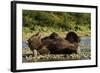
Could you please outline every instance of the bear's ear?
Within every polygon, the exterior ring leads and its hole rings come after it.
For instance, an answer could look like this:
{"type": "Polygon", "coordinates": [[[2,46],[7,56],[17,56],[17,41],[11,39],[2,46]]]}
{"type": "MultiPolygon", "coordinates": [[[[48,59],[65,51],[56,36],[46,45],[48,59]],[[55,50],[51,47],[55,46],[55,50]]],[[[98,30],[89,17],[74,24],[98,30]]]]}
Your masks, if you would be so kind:
{"type": "Polygon", "coordinates": [[[41,38],[43,35],[43,33],[41,32],[39,32],[34,35],[39,39],[41,39],[41,38]]]}

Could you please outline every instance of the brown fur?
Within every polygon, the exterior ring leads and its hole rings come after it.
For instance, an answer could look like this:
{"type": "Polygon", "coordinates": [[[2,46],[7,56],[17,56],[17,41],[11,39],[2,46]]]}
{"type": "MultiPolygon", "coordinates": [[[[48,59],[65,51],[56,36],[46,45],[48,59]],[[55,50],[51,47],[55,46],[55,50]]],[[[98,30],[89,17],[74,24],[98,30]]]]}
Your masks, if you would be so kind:
{"type": "Polygon", "coordinates": [[[65,39],[72,43],[79,43],[80,42],[80,38],[76,33],[71,31],[72,32],[70,32],[66,35],[65,39]]]}
{"type": "Polygon", "coordinates": [[[32,50],[36,49],[38,53],[43,55],[44,54],[50,54],[48,53],[55,54],[68,54],[77,53],[78,48],[80,40],[80,39],[77,35],[77,34],[73,32],[69,32],[66,37],[65,39],[60,37],[57,33],[53,32],[50,36],[46,37],[45,37],[41,39],[41,33],[37,33],[36,35],[32,35],[28,40],[28,44],[31,50],[34,51],[32,50]]]}
{"type": "Polygon", "coordinates": [[[36,49],[42,48],[41,47],[41,33],[37,33],[37,34],[31,36],[28,40],[28,44],[31,50],[36,49]]]}
{"type": "MultiPolygon", "coordinates": [[[[51,54],[66,54],[77,53],[78,44],[75,40],[75,43],[73,40],[73,43],[70,41],[60,37],[57,33],[52,33],[51,35],[42,39],[42,43],[47,46],[47,47],[50,51],[51,54]],[[51,38],[51,36],[52,36],[52,37],[51,38]]],[[[72,36],[72,35],[71,34],[71,36],[72,36]]]]}
{"type": "Polygon", "coordinates": [[[36,50],[38,54],[48,54],[49,52],[49,50],[45,47],[46,46],[42,44],[41,39],[42,34],[43,33],[40,32],[36,33],[36,34],[31,36],[28,40],[28,44],[31,50],[32,52],[33,50],[33,54],[36,53],[36,50]],[[35,48],[35,53],[34,51],[35,48]]]}

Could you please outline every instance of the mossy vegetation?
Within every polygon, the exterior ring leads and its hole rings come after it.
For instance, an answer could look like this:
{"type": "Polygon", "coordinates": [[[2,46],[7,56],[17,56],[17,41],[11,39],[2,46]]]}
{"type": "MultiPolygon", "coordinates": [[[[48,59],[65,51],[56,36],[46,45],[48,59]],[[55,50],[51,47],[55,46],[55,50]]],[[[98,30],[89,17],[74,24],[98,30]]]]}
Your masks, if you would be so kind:
{"type": "Polygon", "coordinates": [[[27,10],[23,10],[23,38],[26,39],[33,34],[37,33],[35,32],[39,32],[39,31],[44,33],[44,35],[47,35],[53,32],[55,32],[63,36],[69,31],[74,31],[80,36],[90,36],[91,32],[90,34],[91,26],[91,14],[89,13],[83,13],[67,12],[58,12],[42,11],[27,10]]]}

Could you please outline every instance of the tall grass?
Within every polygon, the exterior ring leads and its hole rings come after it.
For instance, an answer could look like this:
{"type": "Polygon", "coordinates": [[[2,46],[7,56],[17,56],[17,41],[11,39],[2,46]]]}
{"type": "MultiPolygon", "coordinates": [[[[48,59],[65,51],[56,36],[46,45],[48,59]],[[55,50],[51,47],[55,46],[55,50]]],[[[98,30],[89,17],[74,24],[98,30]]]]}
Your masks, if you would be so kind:
{"type": "Polygon", "coordinates": [[[37,33],[38,32],[42,32],[43,34],[43,36],[42,37],[50,35],[53,31],[54,32],[58,33],[61,37],[65,37],[66,35],[69,31],[73,31],[77,33],[78,35],[82,37],[82,36],[86,36],[84,37],[88,36],[92,35],[91,34],[89,29],[83,26],[83,28],[81,25],[80,29],[81,27],[81,30],[76,30],[78,31],[72,30],[66,31],[63,29],[59,27],[45,27],[47,26],[44,27],[36,25],[33,27],[35,28],[30,30],[28,27],[23,27],[22,33],[23,37],[23,40],[27,40],[30,36],[37,33]]]}

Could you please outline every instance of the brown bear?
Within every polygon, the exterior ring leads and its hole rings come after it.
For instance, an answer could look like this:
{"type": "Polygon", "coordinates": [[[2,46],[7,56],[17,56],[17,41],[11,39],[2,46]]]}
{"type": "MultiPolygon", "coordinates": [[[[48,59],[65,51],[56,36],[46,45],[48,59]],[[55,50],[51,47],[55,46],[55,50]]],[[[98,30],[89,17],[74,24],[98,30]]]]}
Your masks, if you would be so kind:
{"type": "MultiPolygon", "coordinates": [[[[76,40],[73,40],[73,42],[72,41],[70,41],[70,38],[69,39],[67,38],[67,39],[66,38],[64,39],[64,38],[62,38],[58,34],[54,32],[54,33],[52,33],[50,36],[46,37],[43,38],[43,39],[41,39],[43,44],[46,45],[46,47],[48,48],[51,54],[72,54],[72,53],[77,53],[77,50],[78,50],[78,41],[76,41],[77,39],[80,39],[75,36],[75,37],[72,38],[76,39],[76,40]],[[67,39],[68,39],[68,40],[67,39]]],[[[68,33],[68,36],[72,37],[74,34],[70,35],[69,34],[72,33],[72,32],[70,32],[68,33]]],[[[76,35],[76,32],[75,35],[76,35]]],[[[73,32],[74,33],[74,32],[73,32]]]]}
{"type": "Polygon", "coordinates": [[[28,41],[28,46],[29,46],[31,50],[36,49],[37,49],[41,48],[41,37],[42,33],[40,32],[36,33],[36,34],[31,36],[27,41],[28,41]]]}
{"type": "Polygon", "coordinates": [[[31,36],[27,41],[28,41],[28,45],[33,53],[34,56],[37,56],[39,54],[48,54],[49,52],[49,50],[42,44],[41,39],[42,34],[43,33],[40,32],[36,33],[36,34],[31,36]]]}
{"type": "Polygon", "coordinates": [[[80,42],[80,38],[75,32],[71,31],[66,35],[65,39],[72,43],[76,43],[74,42],[79,43],[80,42]]]}
{"type": "Polygon", "coordinates": [[[78,53],[80,49],[79,46],[80,39],[76,33],[74,32],[69,32],[66,36],[65,38],[60,37],[57,33],[53,32],[52,34],[47,37],[45,37],[41,39],[42,34],[43,33],[39,32],[36,34],[31,36],[28,40],[28,44],[30,48],[33,52],[34,56],[37,56],[37,54],[43,54],[41,55],[46,54],[50,54],[48,53],[53,54],[67,54],[78,53]]]}
{"type": "Polygon", "coordinates": [[[77,53],[80,53],[80,47],[79,45],[80,41],[80,37],[77,35],[78,34],[72,31],[71,31],[66,35],[65,39],[76,46],[77,48],[76,47],[77,53]]]}

